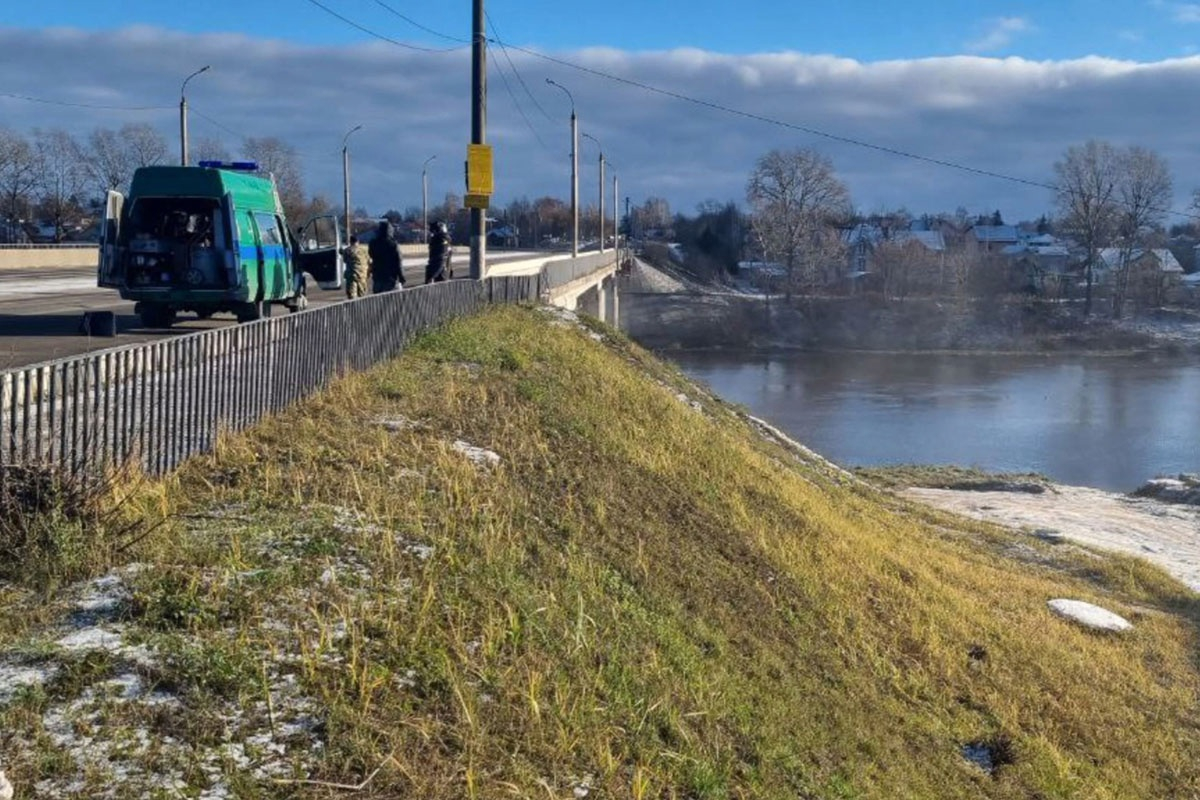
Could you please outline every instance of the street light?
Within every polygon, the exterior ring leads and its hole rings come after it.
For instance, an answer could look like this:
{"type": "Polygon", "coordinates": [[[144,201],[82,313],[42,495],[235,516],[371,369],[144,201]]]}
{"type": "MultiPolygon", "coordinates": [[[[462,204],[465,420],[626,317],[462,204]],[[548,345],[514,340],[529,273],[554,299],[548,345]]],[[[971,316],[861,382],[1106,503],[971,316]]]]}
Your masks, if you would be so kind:
{"type": "Polygon", "coordinates": [[[181,84],[180,119],[181,143],[181,166],[187,166],[189,158],[188,145],[187,113],[186,88],[188,82],[193,78],[200,74],[209,70],[211,65],[206,65],[189,75],[181,84]]]}
{"type": "Polygon", "coordinates": [[[346,236],[348,245],[351,232],[351,217],[350,192],[348,141],[349,137],[357,131],[362,129],[364,126],[360,124],[349,130],[344,136],[342,152],[343,158],[344,196],[344,217],[346,236]]]}
{"type": "Polygon", "coordinates": [[[423,236],[422,242],[428,244],[428,192],[427,171],[428,165],[438,156],[434,155],[426,159],[422,167],[422,190],[423,204],[422,208],[423,236]]]}
{"type": "Polygon", "coordinates": [[[550,78],[546,78],[546,83],[560,89],[565,92],[570,100],[572,108],[570,121],[571,127],[571,158],[572,162],[571,181],[572,235],[572,257],[578,257],[579,233],[578,204],[578,123],[573,96],[570,91],[550,78]]]}
{"type": "Polygon", "coordinates": [[[596,144],[600,152],[599,160],[599,250],[602,254],[605,250],[604,227],[604,210],[605,206],[604,202],[605,188],[605,158],[602,145],[595,137],[585,132],[582,135],[596,144]]]}

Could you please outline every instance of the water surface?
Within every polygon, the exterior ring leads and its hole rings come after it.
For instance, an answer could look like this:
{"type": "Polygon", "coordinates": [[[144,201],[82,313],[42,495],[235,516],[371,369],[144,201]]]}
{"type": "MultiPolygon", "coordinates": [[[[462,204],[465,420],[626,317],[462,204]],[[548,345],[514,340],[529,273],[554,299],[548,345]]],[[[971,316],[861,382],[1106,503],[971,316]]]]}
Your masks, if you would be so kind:
{"type": "Polygon", "coordinates": [[[1041,472],[1060,482],[1128,492],[1155,475],[1200,471],[1200,361],[1148,356],[1122,357],[832,353],[743,354],[688,352],[670,355],[688,374],[705,382],[726,399],[743,405],[835,462],[847,466],[911,463],[975,466],[989,470],[1041,472]]]}

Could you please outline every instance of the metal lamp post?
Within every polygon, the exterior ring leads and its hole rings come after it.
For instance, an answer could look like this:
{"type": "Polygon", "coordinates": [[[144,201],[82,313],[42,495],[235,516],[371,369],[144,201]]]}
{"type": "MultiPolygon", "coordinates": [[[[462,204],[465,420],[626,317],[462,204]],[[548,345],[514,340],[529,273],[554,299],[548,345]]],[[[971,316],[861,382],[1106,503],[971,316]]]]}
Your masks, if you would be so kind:
{"type": "Polygon", "coordinates": [[[604,202],[606,183],[605,178],[605,170],[606,162],[602,146],[599,140],[587,133],[583,133],[584,138],[589,139],[595,143],[600,150],[599,159],[599,180],[598,184],[599,188],[598,194],[599,198],[599,222],[598,226],[599,236],[599,250],[601,253],[605,252],[604,223],[604,218],[605,202],[604,202]]]}
{"type": "Polygon", "coordinates": [[[579,250],[578,179],[578,121],[573,96],[570,91],[550,78],[546,78],[547,84],[554,86],[565,92],[570,100],[572,108],[570,121],[571,133],[571,198],[572,220],[572,256],[577,258],[579,250]]]}
{"type": "Polygon", "coordinates": [[[438,157],[434,155],[426,159],[422,167],[422,197],[423,201],[422,208],[422,241],[427,244],[428,242],[428,185],[427,174],[429,164],[438,157]]]}
{"type": "Polygon", "coordinates": [[[349,137],[357,131],[362,129],[363,125],[360,124],[349,130],[344,136],[342,149],[343,163],[344,193],[344,222],[347,240],[347,244],[352,231],[351,224],[350,188],[349,165],[348,142],[349,137]]]}
{"type": "Polygon", "coordinates": [[[181,84],[180,119],[181,149],[181,165],[187,167],[189,160],[186,88],[188,82],[193,78],[200,74],[209,70],[211,65],[206,65],[189,75],[181,84]]]}

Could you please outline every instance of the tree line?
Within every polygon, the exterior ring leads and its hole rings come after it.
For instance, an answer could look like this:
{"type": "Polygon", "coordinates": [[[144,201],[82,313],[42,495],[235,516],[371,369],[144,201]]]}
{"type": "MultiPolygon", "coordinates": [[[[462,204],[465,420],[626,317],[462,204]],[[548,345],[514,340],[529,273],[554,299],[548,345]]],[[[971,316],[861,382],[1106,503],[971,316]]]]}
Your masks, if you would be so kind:
{"type": "MultiPolygon", "coordinates": [[[[98,127],[82,138],[61,129],[34,129],[30,136],[0,126],[0,239],[17,239],[40,222],[53,227],[52,241],[61,242],[70,239],[81,222],[98,214],[108,190],[127,191],[133,172],[139,167],[178,163],[165,137],[150,125],[130,123],[117,129],[98,127]]],[[[241,141],[241,156],[259,163],[261,169],[274,175],[287,218],[294,221],[331,210],[332,204],[324,197],[306,195],[300,160],[295,148],[277,137],[249,138],[241,141]]],[[[205,137],[196,141],[190,153],[195,160],[231,160],[230,151],[220,139],[205,137]]]]}

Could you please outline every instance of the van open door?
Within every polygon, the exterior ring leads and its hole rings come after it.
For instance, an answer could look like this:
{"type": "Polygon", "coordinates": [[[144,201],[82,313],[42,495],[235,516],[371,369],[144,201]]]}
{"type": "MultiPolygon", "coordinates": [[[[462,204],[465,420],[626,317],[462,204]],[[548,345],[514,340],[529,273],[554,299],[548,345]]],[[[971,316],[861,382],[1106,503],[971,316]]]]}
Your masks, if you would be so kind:
{"type": "Polygon", "coordinates": [[[98,276],[98,286],[109,288],[120,288],[123,278],[122,261],[118,247],[120,232],[121,217],[125,197],[119,192],[110,190],[107,194],[104,215],[100,230],[98,276]]]}
{"type": "Polygon", "coordinates": [[[311,218],[302,228],[299,237],[299,251],[296,255],[296,264],[298,269],[310,274],[322,289],[334,290],[342,287],[344,270],[341,250],[343,245],[335,214],[311,218]]]}
{"type": "Polygon", "coordinates": [[[235,213],[235,205],[232,193],[226,193],[222,199],[221,208],[224,224],[224,232],[228,238],[223,253],[224,264],[228,286],[232,289],[242,286],[241,259],[240,247],[241,243],[235,213]]]}

